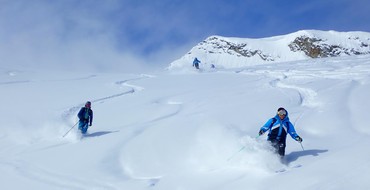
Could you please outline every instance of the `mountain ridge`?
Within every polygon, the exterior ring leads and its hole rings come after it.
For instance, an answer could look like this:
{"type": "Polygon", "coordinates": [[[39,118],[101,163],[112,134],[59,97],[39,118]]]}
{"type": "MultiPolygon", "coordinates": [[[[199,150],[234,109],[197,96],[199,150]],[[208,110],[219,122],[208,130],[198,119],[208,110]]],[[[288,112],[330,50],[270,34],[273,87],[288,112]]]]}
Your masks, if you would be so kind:
{"type": "Polygon", "coordinates": [[[169,69],[178,69],[191,68],[193,59],[196,57],[202,61],[203,70],[213,65],[219,68],[235,68],[268,63],[292,61],[312,59],[318,58],[363,55],[370,54],[370,33],[359,31],[347,32],[311,30],[301,30],[296,32],[284,35],[254,39],[250,38],[226,37],[214,35],[207,38],[192,48],[189,52],[179,59],[170,64],[169,69]]]}

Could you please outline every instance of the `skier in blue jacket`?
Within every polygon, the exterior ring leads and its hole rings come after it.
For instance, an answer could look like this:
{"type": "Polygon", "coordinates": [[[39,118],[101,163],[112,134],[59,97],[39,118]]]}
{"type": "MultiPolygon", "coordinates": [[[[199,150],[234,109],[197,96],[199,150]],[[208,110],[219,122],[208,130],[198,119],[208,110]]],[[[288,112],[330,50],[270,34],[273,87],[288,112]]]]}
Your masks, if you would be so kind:
{"type": "Polygon", "coordinates": [[[193,67],[196,67],[196,69],[199,69],[199,64],[201,61],[196,58],[193,60],[193,67]]]}
{"type": "Polygon", "coordinates": [[[289,120],[288,114],[287,110],[281,107],[277,111],[277,112],[276,116],[268,120],[261,128],[259,132],[260,136],[264,134],[268,129],[269,131],[267,140],[271,142],[272,145],[275,149],[278,154],[282,157],[285,155],[286,139],[287,134],[288,132],[290,136],[297,141],[301,143],[304,140],[298,135],[297,134],[293,125],[289,120]]]}
{"type": "Polygon", "coordinates": [[[84,134],[87,132],[88,127],[92,125],[93,116],[93,112],[91,108],[91,102],[89,101],[87,101],[84,107],[81,108],[78,114],[79,122],[79,128],[77,129],[81,130],[81,133],[84,134]]]}

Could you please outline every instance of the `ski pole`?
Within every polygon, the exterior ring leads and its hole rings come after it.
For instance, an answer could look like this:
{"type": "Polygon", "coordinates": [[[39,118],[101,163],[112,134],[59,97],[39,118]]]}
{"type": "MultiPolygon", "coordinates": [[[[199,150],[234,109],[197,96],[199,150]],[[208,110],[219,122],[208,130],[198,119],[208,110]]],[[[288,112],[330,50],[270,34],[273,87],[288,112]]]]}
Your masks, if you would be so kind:
{"type": "Polygon", "coordinates": [[[62,138],[64,138],[76,125],[80,122],[78,122],[72,126],[63,136],[62,138]]]}
{"type": "Polygon", "coordinates": [[[227,159],[227,161],[229,161],[236,155],[240,152],[246,147],[244,146],[240,149],[238,150],[240,151],[235,152],[232,156],[227,159]]]}
{"type": "Polygon", "coordinates": [[[301,147],[304,152],[304,149],[301,141],[300,143],[301,147]]]}

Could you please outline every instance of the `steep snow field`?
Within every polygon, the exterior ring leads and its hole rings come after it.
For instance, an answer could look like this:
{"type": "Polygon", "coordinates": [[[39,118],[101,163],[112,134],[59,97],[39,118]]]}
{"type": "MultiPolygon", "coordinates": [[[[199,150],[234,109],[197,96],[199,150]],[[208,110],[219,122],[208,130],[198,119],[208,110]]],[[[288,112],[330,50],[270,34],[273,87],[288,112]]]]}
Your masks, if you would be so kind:
{"type": "Polygon", "coordinates": [[[141,74],[79,73],[33,69],[9,66],[0,66],[0,183],[1,189],[19,190],[24,189],[72,190],[115,189],[207,190],[284,189],[320,189],[327,190],[368,189],[370,185],[370,129],[369,125],[370,91],[370,55],[355,57],[332,58],[259,65],[236,69],[205,71],[178,71],[171,70],[141,74]],[[281,163],[266,141],[266,136],[257,137],[258,130],[267,120],[275,115],[277,108],[282,106],[286,108],[298,134],[303,138],[302,146],[288,136],[285,163],[281,163]],[[88,99],[92,102],[94,121],[86,136],[82,137],[75,127],[63,139],[62,137],[77,121],[76,114],[88,99]]]}

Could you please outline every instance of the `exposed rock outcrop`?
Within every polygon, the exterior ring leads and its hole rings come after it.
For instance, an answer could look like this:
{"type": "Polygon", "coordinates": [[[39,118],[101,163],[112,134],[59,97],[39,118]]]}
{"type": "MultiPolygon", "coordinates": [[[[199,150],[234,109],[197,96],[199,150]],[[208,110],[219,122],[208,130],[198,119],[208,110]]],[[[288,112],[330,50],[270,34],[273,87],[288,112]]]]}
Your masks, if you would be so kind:
{"type": "Polygon", "coordinates": [[[355,48],[348,48],[338,44],[329,44],[325,42],[325,40],[313,37],[301,36],[297,37],[294,41],[289,44],[289,47],[293,52],[302,51],[308,56],[312,58],[329,57],[335,57],[340,56],[344,54],[349,55],[353,55],[370,54],[369,44],[361,41],[358,37],[353,39],[349,38],[349,40],[353,40],[358,41],[359,46],[355,48]],[[360,50],[358,49],[366,49],[364,50],[360,50]],[[367,51],[365,50],[368,49],[367,51]]]}

